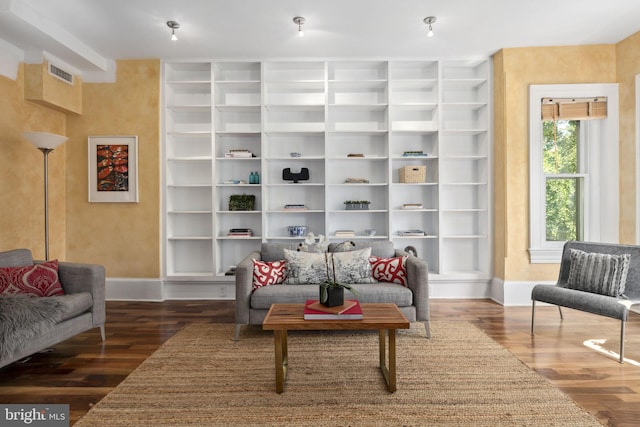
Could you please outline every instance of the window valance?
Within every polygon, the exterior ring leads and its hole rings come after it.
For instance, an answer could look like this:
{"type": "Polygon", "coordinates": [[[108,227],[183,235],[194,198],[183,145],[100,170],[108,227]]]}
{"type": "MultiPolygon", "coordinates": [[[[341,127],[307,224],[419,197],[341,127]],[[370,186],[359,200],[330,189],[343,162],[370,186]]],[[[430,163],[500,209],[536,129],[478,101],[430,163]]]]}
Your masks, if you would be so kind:
{"type": "Polygon", "coordinates": [[[607,97],[598,97],[594,98],[542,98],[541,103],[541,116],[542,121],[566,120],[578,120],[603,119],[607,117],[607,97]]]}

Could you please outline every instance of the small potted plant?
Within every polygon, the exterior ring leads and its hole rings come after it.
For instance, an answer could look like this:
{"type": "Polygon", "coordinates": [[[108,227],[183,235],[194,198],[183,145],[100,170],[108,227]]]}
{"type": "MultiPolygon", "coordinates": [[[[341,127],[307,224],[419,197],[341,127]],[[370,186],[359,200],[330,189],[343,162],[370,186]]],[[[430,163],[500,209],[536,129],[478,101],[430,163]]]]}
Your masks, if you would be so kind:
{"type": "Polygon", "coordinates": [[[254,210],[255,204],[255,195],[241,194],[232,194],[229,199],[229,211],[249,211],[254,210]]]}
{"type": "Polygon", "coordinates": [[[330,307],[339,306],[344,304],[344,290],[345,288],[358,297],[359,293],[353,287],[348,284],[340,283],[336,281],[335,264],[332,253],[325,253],[325,263],[327,276],[327,280],[319,285],[319,300],[321,304],[330,307]],[[332,273],[330,276],[329,265],[329,256],[331,256],[332,273]]]}
{"type": "Polygon", "coordinates": [[[347,210],[367,210],[369,209],[370,201],[366,200],[358,200],[354,201],[348,200],[344,202],[346,211],[347,210]]]}

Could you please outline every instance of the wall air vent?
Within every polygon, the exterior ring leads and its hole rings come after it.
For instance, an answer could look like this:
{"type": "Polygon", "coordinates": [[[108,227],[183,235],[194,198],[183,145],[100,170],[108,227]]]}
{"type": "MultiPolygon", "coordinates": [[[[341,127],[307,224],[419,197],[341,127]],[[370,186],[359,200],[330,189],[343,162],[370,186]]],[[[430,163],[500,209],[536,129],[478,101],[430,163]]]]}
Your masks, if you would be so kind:
{"type": "Polygon", "coordinates": [[[74,83],[74,76],[70,72],[66,71],[50,62],[48,69],[50,74],[55,77],[60,79],[71,85],[75,84],[74,83]]]}

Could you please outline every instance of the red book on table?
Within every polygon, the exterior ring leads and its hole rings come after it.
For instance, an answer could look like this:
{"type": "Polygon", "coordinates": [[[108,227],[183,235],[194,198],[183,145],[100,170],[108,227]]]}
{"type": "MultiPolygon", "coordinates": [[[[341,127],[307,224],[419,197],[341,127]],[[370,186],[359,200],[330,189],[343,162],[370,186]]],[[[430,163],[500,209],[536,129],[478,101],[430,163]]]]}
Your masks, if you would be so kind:
{"type": "Polygon", "coordinates": [[[308,300],[305,302],[304,317],[305,320],[335,320],[339,319],[344,320],[359,320],[363,318],[362,310],[360,304],[357,300],[346,300],[344,305],[338,308],[334,307],[323,307],[325,306],[317,307],[320,305],[318,300],[308,300]],[[327,311],[332,309],[336,312],[329,312],[327,311]]]}

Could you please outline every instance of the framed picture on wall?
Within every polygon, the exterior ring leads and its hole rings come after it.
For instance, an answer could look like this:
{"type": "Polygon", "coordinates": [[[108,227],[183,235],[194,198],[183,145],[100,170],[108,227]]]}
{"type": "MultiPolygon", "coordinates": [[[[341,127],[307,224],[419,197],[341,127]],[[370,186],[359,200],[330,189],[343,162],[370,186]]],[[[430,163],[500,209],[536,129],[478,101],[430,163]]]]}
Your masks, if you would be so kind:
{"type": "Polygon", "coordinates": [[[89,136],[88,141],[88,194],[89,202],[103,202],[138,203],[138,161],[137,136],[89,136]]]}

